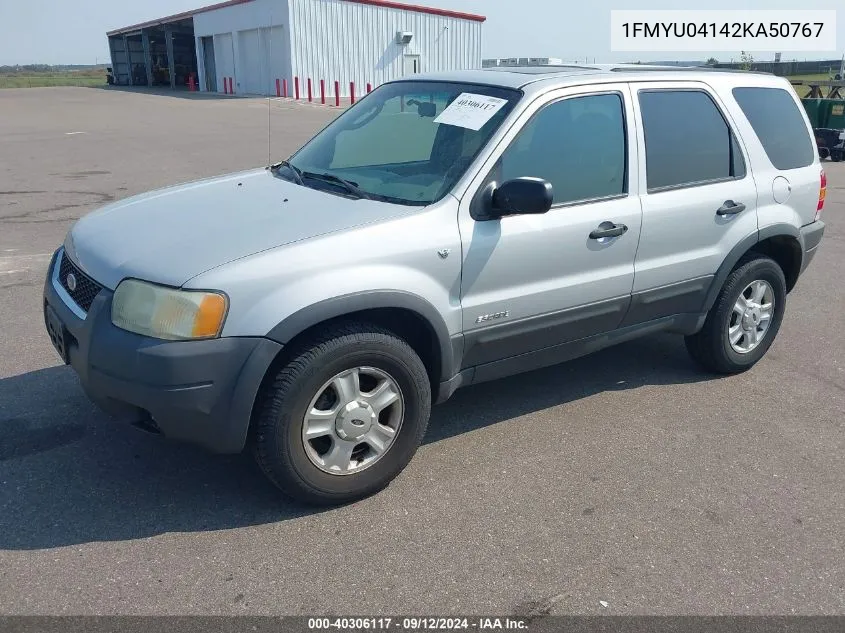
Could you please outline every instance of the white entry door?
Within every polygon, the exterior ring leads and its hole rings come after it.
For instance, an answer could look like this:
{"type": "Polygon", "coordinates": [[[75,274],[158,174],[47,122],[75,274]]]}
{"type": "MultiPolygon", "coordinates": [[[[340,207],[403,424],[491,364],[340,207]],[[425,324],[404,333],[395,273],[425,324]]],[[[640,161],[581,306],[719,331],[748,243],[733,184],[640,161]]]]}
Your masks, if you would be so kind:
{"type": "Polygon", "coordinates": [[[265,62],[262,53],[259,29],[240,31],[240,60],[242,72],[242,79],[241,92],[248,94],[263,94],[267,73],[264,68],[265,62]]]}

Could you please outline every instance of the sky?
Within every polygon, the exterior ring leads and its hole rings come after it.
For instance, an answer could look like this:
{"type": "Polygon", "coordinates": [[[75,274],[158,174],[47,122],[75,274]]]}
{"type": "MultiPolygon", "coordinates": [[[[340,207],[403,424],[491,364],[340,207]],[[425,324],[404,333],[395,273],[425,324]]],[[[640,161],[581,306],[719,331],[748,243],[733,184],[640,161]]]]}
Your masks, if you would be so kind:
{"type": "MultiPolygon", "coordinates": [[[[569,62],[577,60],[602,63],[675,59],[692,60],[714,56],[720,61],[738,60],[740,52],[654,53],[613,53],[610,49],[609,22],[611,9],[696,9],[703,6],[693,0],[416,0],[412,3],[487,15],[483,36],[483,57],[557,57],[569,62]]],[[[0,0],[0,65],[35,63],[60,64],[82,64],[107,63],[109,54],[105,33],[109,30],[211,4],[216,0],[0,0]]],[[[822,59],[839,58],[845,51],[845,4],[840,0],[712,0],[706,4],[707,9],[831,9],[840,8],[837,27],[837,53],[821,52],[784,53],[783,59],[822,59]]],[[[755,60],[773,59],[770,53],[754,53],[755,60]]]]}

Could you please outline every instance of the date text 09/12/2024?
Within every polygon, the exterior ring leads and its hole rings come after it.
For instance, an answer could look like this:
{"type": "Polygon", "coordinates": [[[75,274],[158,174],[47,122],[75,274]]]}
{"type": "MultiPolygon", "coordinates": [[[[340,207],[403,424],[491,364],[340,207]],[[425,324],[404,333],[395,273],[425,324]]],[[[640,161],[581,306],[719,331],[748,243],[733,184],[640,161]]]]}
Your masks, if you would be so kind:
{"type": "Polygon", "coordinates": [[[455,618],[435,617],[354,617],[347,618],[338,617],[334,618],[308,618],[308,630],[347,631],[389,630],[410,631],[443,630],[528,630],[528,623],[525,619],[513,618],[483,617],[475,618],[459,617],[455,618]]]}

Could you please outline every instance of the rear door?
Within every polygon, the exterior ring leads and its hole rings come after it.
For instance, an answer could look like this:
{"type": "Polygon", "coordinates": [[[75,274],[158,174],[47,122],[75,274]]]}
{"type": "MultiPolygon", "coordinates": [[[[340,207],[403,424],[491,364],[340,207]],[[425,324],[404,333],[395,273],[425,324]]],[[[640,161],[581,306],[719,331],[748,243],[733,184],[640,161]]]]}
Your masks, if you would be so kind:
{"type": "Polygon", "coordinates": [[[645,82],[632,84],[637,125],[642,132],[638,140],[641,160],[640,185],[643,216],[641,236],[637,254],[631,306],[623,325],[631,325],[667,316],[700,312],[714,275],[732,248],[757,230],[757,190],[748,165],[747,154],[732,120],[715,92],[708,85],[698,82],[645,82]]]}

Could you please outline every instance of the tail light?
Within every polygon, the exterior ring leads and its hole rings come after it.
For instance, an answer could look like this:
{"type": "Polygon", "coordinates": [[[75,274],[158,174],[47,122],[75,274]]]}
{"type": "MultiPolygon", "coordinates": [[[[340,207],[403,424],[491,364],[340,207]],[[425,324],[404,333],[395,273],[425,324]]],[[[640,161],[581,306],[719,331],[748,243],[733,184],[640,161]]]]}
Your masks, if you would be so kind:
{"type": "Polygon", "coordinates": [[[815,216],[815,220],[818,220],[821,214],[822,208],[823,210],[826,194],[827,178],[824,170],[822,168],[820,176],[820,186],[818,202],[817,207],[817,211],[815,216]]]}

